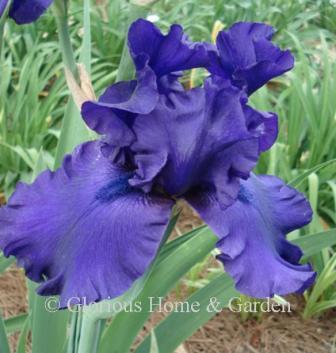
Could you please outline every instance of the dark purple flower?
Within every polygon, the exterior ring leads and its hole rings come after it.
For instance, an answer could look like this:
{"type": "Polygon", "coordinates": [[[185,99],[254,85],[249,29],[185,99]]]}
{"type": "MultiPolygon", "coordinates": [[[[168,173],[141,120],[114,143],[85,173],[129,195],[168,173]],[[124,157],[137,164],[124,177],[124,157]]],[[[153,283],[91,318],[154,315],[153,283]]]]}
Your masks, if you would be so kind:
{"type": "Polygon", "coordinates": [[[137,80],[117,83],[106,90],[98,102],[86,102],[81,109],[86,123],[104,137],[103,141],[89,142],[80,146],[70,155],[65,157],[62,167],[55,172],[44,171],[31,186],[20,184],[6,206],[0,209],[0,246],[6,256],[16,256],[30,278],[41,283],[39,293],[43,295],[60,295],[62,307],[70,297],[84,297],[90,302],[122,295],[146,270],[156,255],[175,199],[186,199],[218,236],[219,258],[235,280],[238,289],[251,296],[262,297],[303,291],[314,281],[315,275],[309,265],[299,265],[301,251],[286,240],[286,234],[308,223],[311,218],[311,207],[302,195],[275,177],[250,175],[261,153],[271,147],[277,137],[277,118],[275,114],[257,111],[249,106],[246,91],[229,80],[215,75],[205,80],[204,86],[188,90],[181,89],[161,90],[160,78],[165,77],[171,82],[170,72],[183,70],[197,64],[193,52],[196,46],[185,43],[179,27],[173,27],[168,36],[163,36],[153,25],[141,20],[133,25],[130,32],[131,49],[138,69],[137,80]],[[133,32],[139,25],[146,40],[133,38],[133,32]]]}
{"type": "Polygon", "coordinates": [[[247,181],[242,180],[237,200],[232,206],[223,211],[212,192],[206,192],[188,195],[187,200],[199,213],[202,218],[219,237],[217,245],[221,253],[217,258],[223,262],[226,271],[234,278],[237,289],[241,292],[253,297],[262,298],[273,296],[274,294],[283,295],[295,292],[301,293],[314,283],[315,275],[310,265],[300,265],[300,260],[302,253],[300,249],[286,240],[286,234],[307,224],[311,221],[312,211],[308,202],[303,195],[276,177],[266,175],[256,176],[252,174],[247,181]]]}
{"type": "Polygon", "coordinates": [[[211,45],[207,43],[194,43],[188,39],[181,26],[176,24],[172,25],[167,35],[163,35],[157,27],[152,23],[143,19],[139,19],[130,26],[128,37],[128,43],[131,55],[137,69],[142,66],[143,58],[145,57],[151,70],[156,74],[159,93],[168,93],[172,91],[183,91],[183,87],[177,80],[181,72],[194,68],[206,66],[209,60],[209,49],[211,45]]]}
{"type": "MultiPolygon", "coordinates": [[[[25,24],[33,22],[39,18],[47,9],[51,4],[53,0],[13,0],[9,10],[9,16],[14,19],[17,24],[25,24]]],[[[0,16],[1,16],[9,0],[0,0],[0,16]]]]}
{"type": "Polygon", "coordinates": [[[220,86],[210,79],[206,81],[204,88],[196,88],[188,91],[172,94],[168,97],[162,95],[156,108],[149,114],[137,116],[131,129],[136,137],[130,148],[134,156],[135,174],[130,180],[130,184],[148,191],[154,186],[164,190],[170,195],[181,196],[191,189],[198,188],[210,188],[215,190],[219,201],[225,208],[234,201],[238,192],[240,178],[248,178],[249,173],[256,164],[259,154],[259,138],[250,132],[246,122],[244,93],[231,85],[229,81],[223,82],[220,86]]]}
{"type": "Polygon", "coordinates": [[[213,59],[210,64],[209,69],[212,73],[231,80],[237,87],[245,88],[248,94],[251,94],[270,80],[275,77],[281,75],[292,68],[294,64],[294,59],[289,50],[283,51],[273,44],[271,41],[274,31],[272,27],[268,25],[260,23],[240,22],[233,25],[229,30],[220,32],[217,38],[218,58],[213,54],[213,59]]]}
{"type": "Polygon", "coordinates": [[[89,142],[80,146],[70,155],[65,158],[62,167],[55,172],[46,171],[41,174],[32,185],[19,184],[16,191],[10,199],[8,205],[0,210],[0,246],[6,256],[13,255],[17,257],[19,264],[25,268],[27,276],[34,281],[42,283],[38,290],[39,294],[44,295],[61,294],[61,306],[66,308],[68,299],[72,297],[86,297],[88,302],[121,295],[143,274],[155,256],[169,218],[173,201],[153,193],[146,194],[141,191],[130,187],[128,183],[129,171],[113,166],[100,152],[99,142],[89,142]]]}
{"type": "Polygon", "coordinates": [[[85,102],[82,107],[82,116],[89,127],[100,134],[105,134],[110,145],[121,147],[128,145],[132,139],[132,134],[128,128],[133,122],[136,114],[148,114],[153,110],[159,99],[160,94],[168,95],[174,92],[183,92],[184,88],[178,80],[182,71],[194,68],[207,66],[209,58],[208,52],[209,44],[205,43],[194,43],[188,40],[180,25],[172,25],[168,34],[164,36],[157,27],[152,23],[143,19],[139,19],[130,26],[128,37],[128,43],[131,55],[135,65],[137,80],[119,82],[109,87],[99,99],[98,102],[85,102]],[[111,140],[111,124],[123,125],[118,134],[119,138],[113,135],[113,143],[111,140]],[[118,118],[124,122],[118,122],[118,118]]]}
{"type": "Polygon", "coordinates": [[[304,197],[274,177],[247,177],[257,160],[262,139],[249,131],[246,121],[243,93],[231,85],[219,87],[210,80],[205,87],[179,93],[170,98],[161,96],[157,107],[150,114],[136,116],[132,129],[135,138],[130,147],[134,165],[122,168],[115,165],[101,153],[100,142],[89,142],[77,148],[73,155],[65,158],[62,168],[53,173],[47,171],[41,174],[31,186],[20,184],[6,207],[0,210],[0,245],[6,256],[15,255],[32,280],[42,283],[38,292],[43,295],[60,294],[62,307],[70,297],[85,297],[91,301],[115,297],[125,292],[145,271],[155,256],[176,198],[184,198],[195,208],[219,237],[218,247],[224,253],[219,257],[225,264],[225,269],[235,278],[238,289],[248,294],[261,297],[304,290],[313,281],[314,275],[309,266],[298,264],[301,252],[285,240],[285,234],[310,222],[311,210],[304,197]]]}

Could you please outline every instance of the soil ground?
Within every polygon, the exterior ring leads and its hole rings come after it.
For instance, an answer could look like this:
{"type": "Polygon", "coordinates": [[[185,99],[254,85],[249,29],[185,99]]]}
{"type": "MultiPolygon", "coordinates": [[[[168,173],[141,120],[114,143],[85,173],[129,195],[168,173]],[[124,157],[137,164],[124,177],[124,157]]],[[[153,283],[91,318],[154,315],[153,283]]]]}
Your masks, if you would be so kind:
{"type": "MultiPolygon", "coordinates": [[[[301,316],[304,300],[302,296],[292,296],[288,298],[291,304],[292,313],[265,313],[259,320],[251,319],[243,321],[240,314],[225,310],[217,315],[191,337],[178,349],[177,353],[310,353],[336,353],[336,311],[332,310],[319,317],[304,321],[301,316]]],[[[27,294],[24,275],[22,270],[13,267],[0,277],[0,307],[5,318],[27,312],[27,294]]],[[[177,235],[202,224],[197,215],[185,205],[182,205],[182,214],[175,230],[177,235]]],[[[156,322],[161,318],[163,314],[153,314],[140,336],[147,334],[156,322]]],[[[17,339],[16,333],[10,339],[13,352],[17,339]]]]}

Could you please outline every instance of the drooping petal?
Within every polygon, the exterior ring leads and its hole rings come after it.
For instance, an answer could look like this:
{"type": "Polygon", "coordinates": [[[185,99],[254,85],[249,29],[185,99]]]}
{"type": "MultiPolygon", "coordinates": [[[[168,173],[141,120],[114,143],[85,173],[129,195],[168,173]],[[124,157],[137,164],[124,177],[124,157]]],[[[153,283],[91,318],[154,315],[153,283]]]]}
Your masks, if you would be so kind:
{"type": "Polygon", "coordinates": [[[275,77],[281,75],[292,68],[294,64],[294,59],[289,50],[283,51],[271,42],[274,31],[272,27],[261,23],[240,22],[235,24],[227,31],[220,32],[217,38],[217,46],[219,54],[219,59],[218,63],[213,62],[210,66],[210,70],[215,74],[231,79],[239,87],[245,87],[248,94],[251,94],[270,80],[275,77]]]}
{"type": "Polygon", "coordinates": [[[131,188],[128,183],[130,173],[114,166],[100,153],[99,142],[89,142],[78,147],[73,154],[66,157],[62,167],[55,172],[46,171],[40,175],[32,185],[20,184],[6,206],[0,209],[0,246],[6,256],[14,255],[25,269],[27,274],[32,280],[42,283],[38,290],[41,295],[60,295],[62,307],[67,306],[67,300],[72,297],[85,298],[89,302],[118,296],[125,292],[147,269],[156,253],[169,218],[172,201],[131,188]]]}
{"type": "Polygon", "coordinates": [[[239,186],[238,177],[248,177],[250,171],[255,165],[259,152],[258,139],[248,131],[243,108],[242,92],[231,85],[228,81],[219,86],[210,80],[206,82],[205,89],[201,88],[193,89],[183,93],[171,94],[169,99],[162,95],[159,103],[152,113],[138,116],[134,121],[133,128],[136,138],[135,142],[130,147],[135,154],[135,162],[138,167],[137,175],[129,181],[132,185],[139,186],[154,182],[171,195],[181,195],[190,189],[201,184],[218,185],[218,195],[223,205],[231,204],[238,192],[239,186]]]}
{"type": "Polygon", "coordinates": [[[9,16],[14,19],[17,24],[25,24],[33,22],[39,18],[47,9],[51,4],[53,0],[13,0],[9,13],[9,16]]]}
{"type": "Polygon", "coordinates": [[[270,297],[275,294],[284,295],[295,292],[302,292],[314,282],[315,274],[312,270],[310,265],[300,265],[299,263],[302,253],[300,249],[286,240],[286,234],[309,223],[312,216],[310,205],[303,195],[274,176],[258,176],[252,175],[247,181],[241,181],[241,186],[237,201],[231,206],[223,211],[213,195],[209,194],[190,195],[187,199],[198,212],[205,222],[212,228],[219,238],[217,245],[222,254],[217,257],[223,262],[226,271],[234,278],[237,289],[244,294],[260,298],[270,297]]]}
{"type": "Polygon", "coordinates": [[[0,19],[8,3],[8,0],[0,0],[0,19]]]}

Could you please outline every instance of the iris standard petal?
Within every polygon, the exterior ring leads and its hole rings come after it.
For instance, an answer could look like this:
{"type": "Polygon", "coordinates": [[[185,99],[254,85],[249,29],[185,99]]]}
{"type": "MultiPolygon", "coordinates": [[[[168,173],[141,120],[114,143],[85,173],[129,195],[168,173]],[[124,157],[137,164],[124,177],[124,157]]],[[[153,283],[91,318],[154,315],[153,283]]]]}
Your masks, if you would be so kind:
{"type": "Polygon", "coordinates": [[[176,90],[176,82],[177,76],[172,76],[168,79],[164,79],[163,76],[182,71],[198,67],[204,67],[208,65],[209,56],[208,52],[210,48],[208,43],[192,43],[185,35],[181,26],[176,24],[172,25],[167,35],[163,35],[157,27],[152,23],[143,19],[139,19],[130,26],[128,37],[128,43],[132,57],[137,67],[139,61],[144,60],[141,58],[144,54],[148,59],[148,65],[155,73],[158,79],[159,89],[164,91],[174,85],[174,90],[176,90]]]}
{"type": "Polygon", "coordinates": [[[18,262],[25,268],[27,276],[37,282],[42,282],[37,292],[43,295],[60,295],[62,308],[67,305],[67,300],[72,297],[80,298],[81,303],[86,297],[87,302],[116,297],[125,292],[146,270],[155,256],[170,215],[172,201],[131,188],[128,183],[129,173],[112,165],[100,152],[99,142],[89,142],[78,147],[73,154],[65,157],[62,167],[55,172],[46,171],[41,174],[32,185],[20,184],[6,206],[0,209],[0,246],[6,256],[12,255],[18,258],[18,262]]]}
{"type": "Polygon", "coordinates": [[[171,26],[167,35],[162,34],[160,30],[153,23],[143,19],[139,19],[131,24],[128,34],[128,43],[129,49],[138,73],[144,56],[148,59],[148,65],[155,74],[157,78],[157,86],[160,93],[168,95],[172,92],[180,92],[184,90],[183,86],[178,80],[182,75],[184,70],[200,67],[208,67],[210,58],[210,53],[216,51],[216,47],[208,43],[193,42],[188,39],[180,25],[175,24],[171,26]]]}
{"type": "MultiPolygon", "coordinates": [[[[248,131],[243,108],[243,92],[231,85],[228,81],[219,86],[208,79],[204,88],[197,88],[181,93],[171,94],[169,99],[162,95],[159,103],[153,112],[147,115],[138,115],[134,122],[133,129],[136,139],[130,148],[135,154],[135,163],[138,167],[136,176],[130,180],[131,185],[139,186],[154,182],[168,194],[180,196],[191,188],[196,187],[202,184],[215,186],[219,183],[220,194],[233,200],[237,194],[239,188],[238,177],[248,177],[249,172],[255,165],[258,155],[258,140],[248,131]]],[[[221,200],[225,204],[230,203],[229,199],[221,200]]]]}
{"type": "Polygon", "coordinates": [[[17,24],[25,24],[33,22],[39,18],[47,9],[51,4],[53,0],[13,0],[11,7],[10,6],[9,16],[14,19],[17,24]]]}
{"type": "Polygon", "coordinates": [[[145,114],[150,113],[156,105],[158,100],[158,95],[156,83],[156,78],[152,70],[148,68],[147,64],[144,60],[143,67],[138,74],[137,80],[129,81],[121,81],[109,87],[100,97],[98,101],[89,101],[84,103],[81,108],[81,113],[84,120],[91,129],[102,135],[106,135],[106,140],[110,145],[121,147],[127,146],[133,141],[134,137],[130,127],[132,125],[135,115],[140,113],[145,114]]]}
{"type": "Polygon", "coordinates": [[[223,212],[219,206],[214,196],[210,194],[202,194],[189,196],[187,200],[199,213],[202,218],[214,231],[220,239],[217,245],[222,254],[217,257],[223,262],[226,271],[234,278],[237,290],[245,294],[260,298],[270,297],[275,294],[284,295],[295,292],[302,292],[314,283],[315,275],[309,264],[303,265],[298,264],[302,254],[300,249],[286,240],[286,234],[309,223],[312,216],[312,211],[308,202],[303,195],[274,176],[258,176],[252,175],[247,181],[241,181],[241,186],[237,201],[223,212]]]}
{"type": "Polygon", "coordinates": [[[195,67],[207,66],[209,45],[205,43],[193,43],[188,41],[180,25],[173,25],[168,35],[163,35],[155,25],[148,21],[140,19],[131,24],[128,36],[130,51],[134,61],[137,79],[133,81],[116,83],[107,89],[97,102],[92,101],[84,103],[82,107],[82,116],[89,127],[99,133],[107,136],[106,142],[113,146],[120,147],[128,146],[133,139],[132,133],[129,128],[132,124],[137,114],[149,114],[157,104],[160,93],[168,96],[172,93],[183,92],[184,88],[178,81],[181,71],[195,67]]]}
{"type": "Polygon", "coordinates": [[[1,17],[8,3],[8,0],[0,0],[0,17],[1,17]]]}
{"type": "Polygon", "coordinates": [[[240,22],[235,24],[227,31],[220,32],[217,38],[217,46],[219,54],[219,61],[211,64],[209,70],[216,74],[231,79],[239,87],[245,87],[248,93],[251,94],[266,83],[273,78],[282,74],[292,68],[294,64],[294,59],[289,50],[283,51],[271,42],[274,31],[272,27],[261,23],[240,22]]]}

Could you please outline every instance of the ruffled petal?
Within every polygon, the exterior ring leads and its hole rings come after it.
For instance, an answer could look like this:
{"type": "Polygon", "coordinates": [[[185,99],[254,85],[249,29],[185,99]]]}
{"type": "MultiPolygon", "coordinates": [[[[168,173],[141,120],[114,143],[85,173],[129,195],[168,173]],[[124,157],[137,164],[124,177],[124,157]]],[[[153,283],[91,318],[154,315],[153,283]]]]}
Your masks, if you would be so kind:
{"type": "Polygon", "coordinates": [[[205,222],[212,228],[219,238],[217,245],[222,254],[217,257],[223,262],[226,271],[234,278],[237,290],[250,296],[261,298],[270,297],[275,294],[284,295],[295,292],[302,292],[314,283],[315,275],[309,264],[303,265],[298,264],[302,254],[300,249],[286,240],[286,234],[311,222],[312,212],[309,204],[303,195],[274,176],[258,176],[252,175],[247,181],[241,181],[241,186],[237,201],[223,212],[214,196],[210,194],[189,195],[187,199],[198,212],[205,222]]]}
{"type": "Polygon", "coordinates": [[[33,22],[39,18],[47,9],[51,4],[53,0],[13,0],[9,13],[9,16],[14,19],[17,24],[25,24],[33,22]]]}
{"type": "Polygon", "coordinates": [[[122,119],[118,111],[104,104],[88,101],[83,104],[81,108],[81,113],[84,120],[90,129],[95,131],[101,135],[106,135],[106,142],[113,146],[117,146],[122,147],[130,145],[134,141],[135,137],[129,125],[131,125],[133,120],[133,116],[126,116],[122,119]]]}
{"type": "Polygon", "coordinates": [[[131,24],[128,37],[130,50],[136,69],[137,80],[117,83],[107,89],[97,102],[92,101],[84,103],[81,110],[83,118],[89,127],[100,134],[107,136],[106,142],[115,147],[124,147],[130,145],[134,137],[130,129],[137,114],[149,114],[157,105],[160,93],[168,97],[173,93],[181,93],[185,90],[178,80],[181,75],[181,71],[195,67],[205,66],[209,59],[208,52],[215,49],[206,43],[193,43],[187,40],[180,25],[173,25],[168,35],[163,35],[155,25],[148,21],[140,19],[131,24]]]}
{"type": "Polygon", "coordinates": [[[124,293],[146,270],[155,256],[170,215],[172,201],[131,188],[128,183],[130,173],[111,164],[100,152],[99,142],[89,142],[78,147],[73,154],[66,157],[62,167],[55,172],[46,171],[41,174],[32,185],[20,184],[6,206],[0,209],[0,246],[6,256],[12,255],[18,258],[18,262],[25,268],[27,276],[37,282],[41,282],[38,292],[42,295],[60,295],[62,308],[67,306],[67,300],[72,297],[85,298],[89,302],[116,297],[124,293]]]}
{"type": "Polygon", "coordinates": [[[207,45],[202,43],[193,43],[186,37],[181,26],[176,24],[172,25],[167,35],[163,35],[157,27],[152,23],[143,19],[139,19],[130,26],[128,37],[129,48],[134,61],[137,63],[139,56],[145,54],[149,59],[149,65],[159,78],[170,73],[186,70],[193,68],[206,66],[208,62],[208,56],[207,45]]]}
{"type": "Polygon", "coordinates": [[[92,101],[85,102],[81,108],[81,113],[84,120],[90,128],[98,133],[107,137],[106,141],[112,145],[120,147],[127,146],[133,141],[134,137],[130,128],[136,114],[146,114],[151,112],[157,104],[158,99],[158,95],[156,83],[156,78],[153,72],[148,66],[146,61],[143,61],[136,81],[121,81],[109,87],[100,97],[98,102],[92,101]]]}
{"type": "Polygon", "coordinates": [[[275,141],[278,135],[278,118],[276,114],[271,112],[264,112],[258,111],[246,105],[244,108],[244,111],[249,132],[251,132],[254,136],[258,138],[259,142],[259,147],[261,153],[271,148],[275,141]]]}
{"type": "Polygon", "coordinates": [[[219,59],[218,63],[212,63],[209,70],[218,75],[232,79],[235,85],[242,88],[245,87],[248,94],[251,94],[270,80],[275,77],[281,75],[292,68],[294,64],[294,59],[289,50],[283,51],[271,42],[274,31],[272,27],[261,23],[240,22],[235,24],[227,31],[220,32],[217,38],[217,46],[219,54],[219,59]]]}
{"type": "Polygon", "coordinates": [[[154,183],[171,195],[179,196],[191,189],[202,184],[218,185],[220,190],[219,195],[226,195],[222,202],[226,205],[233,201],[239,189],[238,177],[248,177],[250,170],[255,166],[259,152],[258,139],[248,131],[243,108],[244,101],[242,92],[231,85],[228,81],[220,86],[208,80],[204,88],[193,89],[186,92],[170,95],[169,99],[162,95],[159,103],[152,113],[145,115],[140,115],[134,120],[133,129],[137,140],[130,147],[135,155],[135,161],[138,167],[137,173],[134,178],[130,179],[130,183],[135,186],[142,186],[146,183],[154,183]]]}
{"type": "Polygon", "coordinates": [[[157,78],[158,89],[161,94],[167,94],[174,92],[183,91],[183,86],[177,81],[184,70],[200,67],[207,67],[209,64],[209,52],[215,50],[213,46],[207,43],[195,43],[189,40],[187,36],[185,35],[181,26],[176,24],[172,25],[167,35],[163,35],[159,29],[152,23],[143,19],[139,19],[133,23],[130,27],[128,35],[128,43],[131,55],[138,71],[144,56],[148,59],[148,64],[155,74],[157,78]]]}

